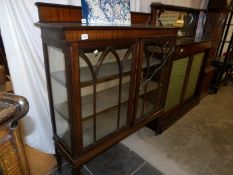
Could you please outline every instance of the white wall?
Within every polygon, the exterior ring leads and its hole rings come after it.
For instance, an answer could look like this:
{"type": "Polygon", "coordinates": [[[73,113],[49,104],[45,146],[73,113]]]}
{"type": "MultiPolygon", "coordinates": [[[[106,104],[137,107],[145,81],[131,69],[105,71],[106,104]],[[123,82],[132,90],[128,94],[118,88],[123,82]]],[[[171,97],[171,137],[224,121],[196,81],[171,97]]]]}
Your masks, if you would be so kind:
{"type": "MultiPolygon", "coordinates": [[[[174,5],[179,6],[189,7],[196,8],[206,8],[209,0],[130,0],[131,6],[131,11],[149,12],[150,12],[150,6],[151,2],[160,2],[164,4],[174,5]]],[[[41,2],[46,2],[62,4],[67,4],[81,6],[81,0],[37,0],[41,2]]]]}
{"type": "Polygon", "coordinates": [[[147,0],[145,1],[141,1],[140,7],[140,11],[143,12],[150,12],[150,3],[153,2],[160,2],[164,4],[166,4],[180,6],[195,8],[206,8],[209,0],[147,0]]]}
{"type": "Polygon", "coordinates": [[[63,4],[72,5],[81,6],[81,0],[34,0],[37,2],[53,3],[56,4],[63,4]]]}
{"type": "MultiPolygon", "coordinates": [[[[52,3],[61,4],[65,4],[72,5],[81,6],[81,0],[36,0],[34,1],[41,2],[52,3]]],[[[130,0],[131,11],[138,11],[140,8],[140,0],[130,0]]]]}

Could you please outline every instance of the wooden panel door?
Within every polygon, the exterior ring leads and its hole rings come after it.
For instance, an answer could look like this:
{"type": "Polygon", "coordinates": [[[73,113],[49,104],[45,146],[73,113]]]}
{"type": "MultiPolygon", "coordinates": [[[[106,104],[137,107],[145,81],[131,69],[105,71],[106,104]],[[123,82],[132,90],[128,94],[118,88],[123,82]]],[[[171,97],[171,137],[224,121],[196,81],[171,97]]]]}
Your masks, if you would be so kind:
{"type": "Polygon", "coordinates": [[[184,99],[186,99],[192,96],[193,95],[194,95],[196,88],[198,80],[200,73],[201,68],[204,56],[205,53],[203,52],[198,54],[197,54],[193,56],[193,59],[190,71],[188,80],[185,93],[184,99]]]}
{"type": "Polygon", "coordinates": [[[170,77],[168,89],[165,106],[165,112],[171,109],[179,104],[181,99],[182,91],[184,84],[187,68],[189,60],[189,57],[184,57],[186,58],[183,58],[173,61],[172,69],[170,77]]]}

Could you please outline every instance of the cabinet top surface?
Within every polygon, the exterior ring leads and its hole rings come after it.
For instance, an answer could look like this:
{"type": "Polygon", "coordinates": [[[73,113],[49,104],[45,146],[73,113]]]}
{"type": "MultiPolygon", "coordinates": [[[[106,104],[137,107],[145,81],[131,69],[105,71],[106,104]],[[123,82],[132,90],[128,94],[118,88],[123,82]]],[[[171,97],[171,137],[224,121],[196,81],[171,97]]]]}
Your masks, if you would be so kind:
{"type": "Polygon", "coordinates": [[[182,38],[177,38],[176,41],[176,46],[183,46],[192,45],[194,44],[206,42],[210,42],[210,40],[202,38],[189,37],[186,37],[182,38]]]}
{"type": "Polygon", "coordinates": [[[159,30],[164,29],[177,29],[173,27],[156,27],[152,25],[138,24],[116,25],[118,24],[91,24],[73,23],[41,23],[39,22],[34,24],[37,26],[43,28],[59,29],[62,30],[70,30],[74,29],[78,30],[87,29],[114,29],[112,30],[117,29],[153,29],[159,30]]]}

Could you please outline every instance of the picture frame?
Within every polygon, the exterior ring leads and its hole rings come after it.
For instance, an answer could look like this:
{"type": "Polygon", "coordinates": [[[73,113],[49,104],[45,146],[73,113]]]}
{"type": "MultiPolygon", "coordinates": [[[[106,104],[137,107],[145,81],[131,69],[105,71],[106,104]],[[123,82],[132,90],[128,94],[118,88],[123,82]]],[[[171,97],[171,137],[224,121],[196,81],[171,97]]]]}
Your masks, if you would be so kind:
{"type": "Polygon", "coordinates": [[[131,24],[130,7],[130,0],[81,0],[82,8],[83,19],[85,19],[86,23],[91,24],[131,24]]]}

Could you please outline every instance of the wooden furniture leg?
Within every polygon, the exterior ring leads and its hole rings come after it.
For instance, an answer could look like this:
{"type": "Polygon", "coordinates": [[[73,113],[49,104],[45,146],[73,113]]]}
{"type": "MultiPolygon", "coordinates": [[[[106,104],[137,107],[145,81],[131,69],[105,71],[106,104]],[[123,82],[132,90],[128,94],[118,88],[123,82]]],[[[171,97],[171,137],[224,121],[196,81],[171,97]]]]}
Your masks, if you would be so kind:
{"type": "Polygon", "coordinates": [[[58,171],[61,172],[62,170],[62,157],[60,151],[56,148],[55,147],[55,151],[56,155],[55,153],[57,163],[58,171]]]}
{"type": "Polygon", "coordinates": [[[78,167],[72,166],[72,175],[83,175],[80,170],[81,170],[81,167],[78,167]]]}

